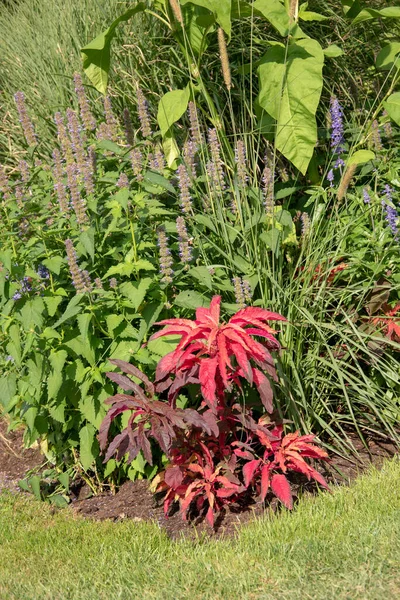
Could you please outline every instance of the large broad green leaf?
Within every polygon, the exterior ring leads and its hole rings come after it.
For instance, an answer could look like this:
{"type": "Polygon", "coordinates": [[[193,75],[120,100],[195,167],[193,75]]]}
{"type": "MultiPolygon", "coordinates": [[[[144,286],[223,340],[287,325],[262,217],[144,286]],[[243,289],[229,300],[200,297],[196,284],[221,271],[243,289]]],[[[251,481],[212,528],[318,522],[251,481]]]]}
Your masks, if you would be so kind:
{"type": "Polygon", "coordinates": [[[400,18],[400,7],[391,6],[380,10],[372,9],[365,9],[361,10],[353,20],[352,23],[354,25],[364,21],[376,18],[400,18]]]}
{"type": "Polygon", "coordinates": [[[178,121],[186,111],[190,97],[190,90],[188,85],[184,90],[174,90],[166,93],[160,100],[158,108],[157,120],[163,137],[177,120],[178,121]]]}
{"type": "Polygon", "coordinates": [[[152,282],[152,278],[144,278],[137,282],[126,282],[120,285],[120,290],[122,294],[128,298],[131,302],[136,311],[142,303],[149,288],[152,282]]]}
{"type": "Polygon", "coordinates": [[[280,0],[256,0],[251,6],[255,14],[263,17],[278,31],[280,35],[285,37],[289,35],[290,32],[295,38],[306,37],[299,27],[295,22],[291,24],[287,10],[280,0]]]}
{"type": "Polygon", "coordinates": [[[227,35],[229,42],[231,35],[231,0],[180,0],[180,4],[184,6],[189,3],[202,7],[212,12],[215,16],[217,22],[227,35]]]}
{"type": "Polygon", "coordinates": [[[297,41],[289,46],[287,50],[279,46],[275,46],[268,50],[258,69],[260,88],[258,99],[260,106],[276,120],[276,128],[275,143],[278,150],[299,169],[301,173],[305,174],[312,156],[317,139],[317,125],[315,115],[319,103],[323,82],[322,72],[324,60],[323,50],[317,40],[305,39],[297,41]]]}
{"type": "Polygon", "coordinates": [[[36,326],[41,327],[43,323],[43,313],[45,309],[45,305],[41,297],[37,297],[32,299],[27,300],[22,309],[20,317],[24,328],[27,331],[36,326]]]}
{"type": "Polygon", "coordinates": [[[195,309],[206,306],[210,302],[196,291],[190,290],[186,290],[179,293],[174,302],[176,305],[184,308],[195,309]]]}
{"type": "Polygon", "coordinates": [[[394,67],[400,70],[400,42],[394,42],[388,44],[384,46],[378,54],[376,61],[376,68],[383,70],[389,70],[394,67]]]}
{"type": "Polygon", "coordinates": [[[49,376],[47,382],[48,394],[48,398],[51,399],[56,397],[61,387],[63,381],[63,377],[62,372],[64,365],[68,355],[65,350],[61,350],[56,352],[51,352],[49,356],[49,360],[52,367],[52,371],[49,376]]]}
{"type": "Polygon", "coordinates": [[[82,465],[85,470],[88,470],[92,465],[99,453],[98,444],[95,438],[96,430],[94,426],[90,424],[88,424],[82,428],[79,433],[80,445],[80,460],[82,465]]]}
{"type": "Polygon", "coordinates": [[[138,13],[144,11],[146,7],[144,3],[141,2],[134,7],[128,10],[115,20],[109,27],[83,48],[81,50],[83,61],[83,67],[88,77],[97,90],[104,94],[106,93],[108,79],[108,75],[110,67],[110,48],[111,42],[115,34],[116,27],[123,21],[129,20],[133,16],[138,13]]]}
{"type": "Polygon", "coordinates": [[[384,104],[386,110],[390,117],[396,124],[400,125],[400,92],[396,92],[390,96],[384,104]]]}
{"type": "Polygon", "coordinates": [[[53,326],[54,329],[64,322],[69,319],[81,312],[83,307],[78,305],[82,299],[82,295],[77,295],[72,298],[68,304],[64,313],[60,318],[53,326]]]}
{"type": "Polygon", "coordinates": [[[360,150],[352,154],[350,158],[349,158],[347,162],[347,166],[364,164],[370,161],[375,159],[375,153],[369,150],[360,150]]]}

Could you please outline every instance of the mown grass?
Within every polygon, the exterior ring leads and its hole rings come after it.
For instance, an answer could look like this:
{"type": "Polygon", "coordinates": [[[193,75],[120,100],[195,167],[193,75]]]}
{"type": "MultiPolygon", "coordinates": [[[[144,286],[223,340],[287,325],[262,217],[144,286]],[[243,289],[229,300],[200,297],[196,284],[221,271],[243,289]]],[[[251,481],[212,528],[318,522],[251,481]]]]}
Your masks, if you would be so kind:
{"type": "Polygon", "coordinates": [[[73,518],[68,511],[52,514],[47,506],[27,498],[4,495],[0,497],[0,597],[5,600],[66,600],[141,599],[150,600],[209,599],[215,600],[254,599],[375,599],[399,597],[400,591],[400,496],[397,489],[400,476],[400,460],[393,460],[386,463],[382,471],[372,470],[349,488],[341,488],[315,498],[303,498],[294,512],[265,517],[243,528],[235,539],[171,542],[155,524],[121,522],[116,524],[109,522],[95,523],[73,518]]]}

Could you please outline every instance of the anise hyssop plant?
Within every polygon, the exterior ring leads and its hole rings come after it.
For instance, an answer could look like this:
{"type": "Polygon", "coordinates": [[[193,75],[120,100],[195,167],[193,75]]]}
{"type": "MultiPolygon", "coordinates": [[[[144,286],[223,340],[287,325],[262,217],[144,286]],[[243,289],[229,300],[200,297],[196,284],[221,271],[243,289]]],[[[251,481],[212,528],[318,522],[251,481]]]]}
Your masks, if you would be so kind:
{"type": "Polygon", "coordinates": [[[273,422],[269,414],[273,412],[273,382],[276,378],[272,352],[281,350],[275,331],[267,323],[273,321],[286,321],[283,316],[260,308],[250,307],[240,310],[226,323],[220,323],[220,297],[215,295],[209,308],[197,308],[196,319],[168,319],[157,324],[166,326],[151,339],[169,335],[182,336],[176,348],[159,361],[154,384],[133,365],[119,360],[111,361],[124,372],[142,381],[144,388],[125,375],[112,372],[107,375],[129,394],[115,394],[107,400],[110,408],[101,426],[99,438],[101,449],[106,452],[105,461],[115,455],[120,460],[126,453],[131,462],[141,450],[148,463],[153,463],[151,440],[156,441],[169,460],[165,470],[157,475],[154,486],[157,492],[165,492],[164,507],[166,515],[174,501],[178,501],[185,520],[193,510],[197,513],[205,511],[208,522],[213,526],[216,514],[226,505],[237,502],[250,492],[264,500],[269,492],[277,496],[287,508],[292,508],[293,502],[288,473],[292,471],[300,473],[326,487],[325,479],[305,459],[327,459],[327,453],[315,445],[313,435],[300,436],[299,432],[284,434],[282,425],[273,422]],[[194,408],[178,408],[177,403],[178,394],[190,384],[197,390],[194,408]],[[126,428],[108,444],[109,429],[113,420],[127,410],[130,414],[126,428]],[[258,390],[262,405],[250,407],[244,400],[246,386],[254,385],[258,390]]]}

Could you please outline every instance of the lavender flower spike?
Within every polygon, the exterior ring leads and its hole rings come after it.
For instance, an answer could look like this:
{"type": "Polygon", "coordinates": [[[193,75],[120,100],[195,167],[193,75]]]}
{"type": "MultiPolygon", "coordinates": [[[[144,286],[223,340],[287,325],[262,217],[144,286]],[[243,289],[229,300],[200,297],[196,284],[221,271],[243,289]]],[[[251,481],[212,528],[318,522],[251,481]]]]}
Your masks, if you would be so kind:
{"type": "Polygon", "coordinates": [[[334,153],[340,156],[344,151],[344,136],[343,115],[343,111],[341,106],[337,98],[332,97],[330,101],[331,126],[332,130],[331,135],[331,146],[334,153]]]}
{"type": "Polygon", "coordinates": [[[173,279],[173,272],[172,267],[173,261],[170,250],[168,246],[168,238],[166,234],[165,229],[159,227],[158,232],[159,261],[160,263],[160,274],[162,275],[161,282],[167,284],[172,283],[173,279]]]}
{"type": "Polygon", "coordinates": [[[237,174],[239,182],[244,188],[247,183],[248,179],[246,163],[246,150],[244,142],[242,140],[238,140],[235,146],[235,159],[237,170],[237,174]]]}
{"type": "Polygon", "coordinates": [[[189,238],[184,218],[181,216],[179,216],[176,221],[176,226],[178,235],[179,249],[179,253],[181,260],[182,264],[189,264],[192,259],[192,249],[190,246],[189,238]]]}
{"type": "Polygon", "coordinates": [[[105,96],[104,101],[104,110],[106,122],[108,137],[109,140],[116,142],[118,138],[118,125],[117,120],[113,112],[112,107],[111,100],[109,96],[105,96]]]}
{"type": "Polygon", "coordinates": [[[52,172],[54,181],[54,188],[56,192],[60,208],[61,213],[66,214],[70,211],[69,210],[65,186],[63,182],[63,169],[61,157],[59,150],[55,149],[53,152],[54,167],[52,172]]]}
{"type": "Polygon", "coordinates": [[[70,192],[71,199],[71,203],[75,213],[78,225],[82,226],[88,223],[88,217],[86,211],[86,205],[85,201],[81,196],[77,181],[77,167],[75,163],[71,163],[66,167],[68,185],[70,192]]]}
{"type": "Polygon", "coordinates": [[[34,127],[28,115],[27,109],[25,103],[25,97],[23,93],[19,91],[14,96],[14,98],[19,116],[19,120],[22,127],[25,138],[29,146],[35,145],[37,142],[37,137],[35,133],[34,127]]]}
{"type": "Polygon", "coordinates": [[[73,77],[74,81],[75,89],[80,109],[80,114],[82,122],[85,128],[89,131],[93,131],[96,127],[96,120],[90,110],[89,102],[88,101],[83,84],[81,75],[79,73],[75,73],[73,77]]]}
{"type": "Polygon", "coordinates": [[[72,242],[69,238],[65,242],[68,264],[73,284],[75,288],[77,294],[84,294],[87,290],[83,275],[81,270],[78,265],[76,252],[72,242]]]}
{"type": "Polygon", "coordinates": [[[177,173],[179,182],[180,194],[180,201],[182,212],[185,214],[192,214],[192,199],[190,193],[190,179],[186,168],[184,164],[180,164],[177,170],[177,173]]]}
{"type": "Polygon", "coordinates": [[[141,130],[143,137],[149,137],[152,133],[151,129],[149,116],[148,111],[148,105],[142,90],[138,86],[137,91],[137,105],[138,115],[141,126],[141,130]]]}

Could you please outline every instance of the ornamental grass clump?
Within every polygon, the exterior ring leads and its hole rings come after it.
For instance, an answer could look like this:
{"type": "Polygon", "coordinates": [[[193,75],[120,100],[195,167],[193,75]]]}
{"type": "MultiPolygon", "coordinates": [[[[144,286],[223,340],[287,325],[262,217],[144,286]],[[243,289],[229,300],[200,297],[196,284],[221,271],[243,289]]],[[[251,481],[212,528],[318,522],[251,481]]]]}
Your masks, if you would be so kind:
{"type": "Polygon", "coordinates": [[[158,474],[152,485],[155,492],[164,492],[164,509],[167,516],[173,503],[178,502],[184,519],[193,514],[204,514],[211,527],[223,506],[236,504],[250,494],[264,501],[269,493],[275,495],[290,510],[294,504],[288,476],[291,472],[302,473],[308,480],[313,479],[323,487],[328,488],[323,476],[304,459],[328,459],[327,453],[315,444],[315,435],[284,434],[283,427],[269,416],[273,411],[273,382],[277,377],[272,353],[280,351],[280,345],[276,338],[277,332],[267,323],[287,321],[282,315],[260,308],[250,307],[240,310],[225,323],[220,321],[220,296],[214,296],[209,308],[197,308],[195,320],[176,318],[158,322],[165,327],[149,339],[155,340],[165,336],[179,336],[180,340],[176,348],[158,362],[154,384],[133,365],[119,360],[111,360],[125,375],[108,372],[107,376],[130,394],[118,394],[107,399],[110,408],[100,428],[99,441],[107,461],[114,456],[119,460],[126,454],[131,462],[142,452],[148,463],[153,464],[152,439],[158,444],[168,459],[167,467],[158,474]],[[257,388],[262,404],[256,410],[241,399],[244,382],[257,388]],[[109,443],[108,437],[112,422],[122,413],[129,414],[126,428],[109,443]],[[177,398],[190,385],[196,389],[193,408],[177,407],[177,398]],[[144,388],[126,376],[130,374],[144,384],[144,388]]]}

